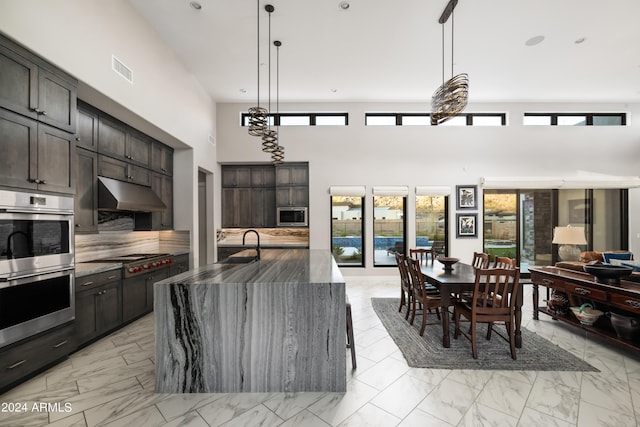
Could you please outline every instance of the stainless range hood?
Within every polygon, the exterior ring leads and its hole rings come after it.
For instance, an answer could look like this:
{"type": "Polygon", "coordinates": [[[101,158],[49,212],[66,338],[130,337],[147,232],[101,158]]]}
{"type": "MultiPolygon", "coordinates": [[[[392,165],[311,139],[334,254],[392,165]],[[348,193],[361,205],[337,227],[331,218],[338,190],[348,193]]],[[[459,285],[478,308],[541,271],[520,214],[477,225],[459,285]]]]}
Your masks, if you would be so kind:
{"type": "Polygon", "coordinates": [[[139,185],[99,176],[98,179],[98,210],[121,211],[148,212],[164,211],[167,207],[153,190],[149,187],[139,185]]]}

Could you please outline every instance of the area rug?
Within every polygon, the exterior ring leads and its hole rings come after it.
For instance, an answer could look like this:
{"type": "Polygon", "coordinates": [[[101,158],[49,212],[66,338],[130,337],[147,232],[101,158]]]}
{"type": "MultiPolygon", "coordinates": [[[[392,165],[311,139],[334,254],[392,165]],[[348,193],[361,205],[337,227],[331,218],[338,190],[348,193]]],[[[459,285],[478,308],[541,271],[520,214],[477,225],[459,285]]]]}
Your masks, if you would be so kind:
{"type": "MultiPolygon", "coordinates": [[[[556,345],[532,332],[525,329],[522,330],[522,348],[516,349],[517,360],[511,359],[509,344],[494,333],[491,340],[486,341],[486,325],[478,324],[478,359],[472,358],[470,341],[463,336],[453,340],[453,322],[450,323],[451,348],[442,347],[442,327],[438,324],[427,325],[423,336],[419,335],[421,319],[417,314],[413,325],[404,319],[406,306],[401,314],[398,310],[400,300],[396,298],[371,298],[372,306],[385,327],[403,354],[409,366],[422,368],[445,369],[523,370],[540,371],[599,371],[599,370],[556,345]]],[[[427,322],[437,322],[435,313],[429,313],[427,322]]],[[[501,326],[495,326],[499,332],[501,326]]],[[[505,335],[504,326],[501,333],[505,335]]]]}

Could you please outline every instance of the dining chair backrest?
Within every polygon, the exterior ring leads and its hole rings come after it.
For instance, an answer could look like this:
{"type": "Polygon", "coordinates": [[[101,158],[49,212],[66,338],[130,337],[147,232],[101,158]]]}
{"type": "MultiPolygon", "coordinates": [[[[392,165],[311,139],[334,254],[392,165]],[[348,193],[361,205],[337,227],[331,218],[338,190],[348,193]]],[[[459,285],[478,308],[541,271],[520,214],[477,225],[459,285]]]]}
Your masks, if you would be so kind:
{"type": "Polygon", "coordinates": [[[476,273],[471,308],[473,313],[478,317],[482,316],[486,319],[477,319],[477,321],[495,321],[504,320],[505,317],[513,315],[515,307],[515,303],[518,293],[520,272],[519,268],[493,268],[485,269],[476,269],[476,273]]]}
{"type": "Polygon", "coordinates": [[[496,257],[494,261],[493,268],[497,268],[514,269],[517,267],[515,259],[506,257],[496,257]]]}
{"type": "Polygon", "coordinates": [[[413,291],[416,298],[419,301],[426,297],[427,292],[426,289],[426,282],[423,274],[421,270],[421,266],[419,261],[415,259],[411,258],[407,258],[407,266],[412,283],[413,287],[413,291]]]}
{"type": "Polygon", "coordinates": [[[484,253],[474,252],[474,258],[473,256],[472,266],[476,268],[485,269],[489,267],[490,257],[488,254],[484,253]]]}
{"type": "Polygon", "coordinates": [[[411,289],[411,278],[410,278],[405,255],[396,252],[395,256],[400,275],[401,280],[403,288],[407,290],[411,289]]]}
{"type": "Polygon", "coordinates": [[[410,258],[418,260],[421,265],[428,265],[429,261],[433,265],[435,257],[435,252],[433,249],[419,248],[414,249],[409,249],[410,258]]]}

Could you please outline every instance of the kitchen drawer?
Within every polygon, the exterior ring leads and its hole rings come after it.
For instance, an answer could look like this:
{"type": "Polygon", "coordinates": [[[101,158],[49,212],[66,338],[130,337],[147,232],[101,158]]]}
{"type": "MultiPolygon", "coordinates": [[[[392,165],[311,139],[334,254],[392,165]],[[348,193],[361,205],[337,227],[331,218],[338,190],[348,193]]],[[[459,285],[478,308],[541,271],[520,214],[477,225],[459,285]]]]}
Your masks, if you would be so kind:
{"type": "Polygon", "coordinates": [[[610,302],[611,306],[625,310],[632,313],[640,315],[640,294],[636,297],[631,297],[626,295],[620,294],[616,294],[612,293],[610,297],[610,302]]]}
{"type": "Polygon", "coordinates": [[[32,374],[58,360],[64,358],[76,349],[73,338],[73,332],[74,324],[71,323],[55,329],[50,332],[46,332],[33,338],[29,338],[9,347],[7,350],[0,350],[0,360],[2,361],[0,367],[0,392],[8,386],[32,374]]]}
{"type": "Polygon", "coordinates": [[[602,290],[596,289],[589,286],[584,286],[576,284],[570,283],[565,283],[564,288],[565,292],[571,294],[586,298],[600,301],[607,302],[607,292],[602,290]]]}
{"type": "Polygon", "coordinates": [[[122,269],[115,269],[108,271],[76,278],[75,285],[76,292],[87,289],[91,289],[95,287],[101,286],[107,283],[114,281],[120,280],[122,277],[122,269]]]}
{"type": "Polygon", "coordinates": [[[539,274],[536,272],[531,272],[531,279],[533,283],[539,285],[555,289],[566,292],[565,288],[568,284],[562,280],[554,277],[550,277],[543,275],[539,274]]]}

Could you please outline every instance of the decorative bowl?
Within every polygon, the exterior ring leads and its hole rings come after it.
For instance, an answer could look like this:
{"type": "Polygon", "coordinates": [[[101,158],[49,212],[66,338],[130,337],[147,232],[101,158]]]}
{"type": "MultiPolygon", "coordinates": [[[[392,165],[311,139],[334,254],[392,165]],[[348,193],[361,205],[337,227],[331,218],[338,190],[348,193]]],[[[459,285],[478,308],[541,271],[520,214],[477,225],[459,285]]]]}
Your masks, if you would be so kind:
{"type": "Polygon", "coordinates": [[[594,309],[592,305],[588,303],[584,303],[579,307],[569,307],[581,324],[591,326],[597,321],[600,316],[605,313],[600,310],[594,309]]]}
{"type": "Polygon", "coordinates": [[[436,258],[438,261],[444,265],[444,271],[452,271],[453,269],[453,265],[459,261],[459,259],[457,258],[440,256],[436,258]]]}
{"type": "Polygon", "coordinates": [[[633,268],[625,266],[621,266],[599,263],[589,264],[583,266],[584,271],[596,277],[596,282],[608,284],[619,284],[621,278],[629,276],[633,272],[633,268]]]}

